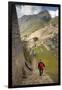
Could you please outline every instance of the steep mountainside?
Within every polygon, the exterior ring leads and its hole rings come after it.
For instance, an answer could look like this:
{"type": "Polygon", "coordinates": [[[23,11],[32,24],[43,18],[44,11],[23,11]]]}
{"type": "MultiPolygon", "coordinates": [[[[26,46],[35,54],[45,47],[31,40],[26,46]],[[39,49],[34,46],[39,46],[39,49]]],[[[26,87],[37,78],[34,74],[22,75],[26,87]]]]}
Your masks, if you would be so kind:
{"type": "Polygon", "coordinates": [[[30,45],[32,47],[34,44],[33,38],[36,37],[38,37],[39,41],[38,39],[38,44],[41,44],[39,42],[43,43],[43,44],[48,46],[48,47],[52,46],[53,47],[58,47],[58,43],[57,45],[58,41],[58,16],[54,17],[56,18],[51,18],[51,17],[48,11],[44,10],[46,11],[39,12],[41,13],[34,15],[25,15],[21,18],[19,20],[19,25],[20,29],[21,39],[24,40],[28,41],[28,45],[30,45]]]}
{"type": "Polygon", "coordinates": [[[50,21],[51,17],[48,11],[44,11],[42,12],[38,13],[40,14],[32,15],[25,15],[21,18],[17,21],[19,21],[20,31],[22,36],[27,36],[33,32],[45,26],[45,24],[46,26],[49,21],[50,21]]]}

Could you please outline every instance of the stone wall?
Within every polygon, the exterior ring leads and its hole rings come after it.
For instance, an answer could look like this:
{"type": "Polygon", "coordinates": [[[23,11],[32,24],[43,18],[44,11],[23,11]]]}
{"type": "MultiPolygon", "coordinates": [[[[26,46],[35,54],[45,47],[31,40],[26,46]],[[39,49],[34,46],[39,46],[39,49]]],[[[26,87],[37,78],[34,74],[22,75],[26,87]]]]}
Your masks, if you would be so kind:
{"type": "Polygon", "coordinates": [[[17,22],[18,19],[17,18],[15,5],[13,5],[11,9],[12,16],[11,14],[12,18],[12,86],[19,85],[23,84],[22,83],[23,76],[26,76],[27,72],[27,70],[29,74],[30,70],[29,72],[26,67],[25,65],[25,61],[26,61],[24,57],[23,49],[21,40],[20,35],[18,24],[18,20],[17,22]]]}

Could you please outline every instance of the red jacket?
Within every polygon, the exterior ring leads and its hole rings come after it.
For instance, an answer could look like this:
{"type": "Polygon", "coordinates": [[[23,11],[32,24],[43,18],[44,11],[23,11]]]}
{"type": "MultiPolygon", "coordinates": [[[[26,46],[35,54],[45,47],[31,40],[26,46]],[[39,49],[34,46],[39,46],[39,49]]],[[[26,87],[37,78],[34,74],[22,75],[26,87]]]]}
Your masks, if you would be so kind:
{"type": "Polygon", "coordinates": [[[42,62],[39,62],[38,65],[38,69],[43,70],[44,70],[45,66],[46,65],[42,62]]]}

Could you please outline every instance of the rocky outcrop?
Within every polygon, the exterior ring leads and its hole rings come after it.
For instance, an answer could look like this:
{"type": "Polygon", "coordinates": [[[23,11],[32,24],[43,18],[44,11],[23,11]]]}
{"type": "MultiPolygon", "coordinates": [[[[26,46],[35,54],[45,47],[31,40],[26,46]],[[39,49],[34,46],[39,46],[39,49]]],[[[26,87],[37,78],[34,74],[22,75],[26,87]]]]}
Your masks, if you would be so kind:
{"type": "Polygon", "coordinates": [[[23,77],[27,77],[27,74],[31,74],[31,73],[30,69],[29,71],[25,64],[25,60],[26,61],[24,57],[23,49],[21,40],[20,36],[20,32],[19,31],[17,18],[15,5],[13,5],[12,9],[11,7],[12,19],[12,86],[19,85],[21,85],[23,80],[23,77]]]}

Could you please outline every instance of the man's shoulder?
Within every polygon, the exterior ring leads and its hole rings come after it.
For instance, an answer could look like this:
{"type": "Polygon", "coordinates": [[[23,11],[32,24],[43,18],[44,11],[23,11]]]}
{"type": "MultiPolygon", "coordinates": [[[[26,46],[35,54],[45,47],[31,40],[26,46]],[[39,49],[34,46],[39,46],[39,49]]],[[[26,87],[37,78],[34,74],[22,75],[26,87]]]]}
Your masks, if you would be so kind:
{"type": "Polygon", "coordinates": [[[42,62],[39,62],[39,64],[41,64],[46,65],[42,62]]]}

